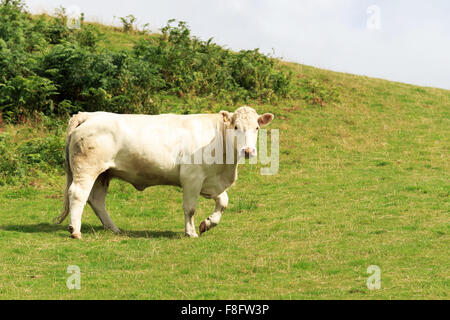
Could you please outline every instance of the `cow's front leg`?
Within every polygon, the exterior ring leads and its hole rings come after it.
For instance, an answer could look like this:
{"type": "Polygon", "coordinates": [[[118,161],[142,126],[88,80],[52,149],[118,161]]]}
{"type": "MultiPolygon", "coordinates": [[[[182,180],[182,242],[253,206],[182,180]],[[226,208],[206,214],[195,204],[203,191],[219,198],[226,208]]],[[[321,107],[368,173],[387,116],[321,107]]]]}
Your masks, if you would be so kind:
{"type": "Polygon", "coordinates": [[[194,215],[196,208],[201,188],[201,186],[190,185],[183,188],[183,208],[185,216],[185,235],[189,237],[193,237],[194,238],[199,236],[196,232],[194,222],[194,215]]]}
{"type": "Polygon", "coordinates": [[[209,230],[219,224],[223,211],[225,210],[228,205],[228,197],[226,192],[224,192],[214,199],[216,203],[215,209],[212,215],[210,216],[200,224],[199,230],[201,234],[209,230]]]}

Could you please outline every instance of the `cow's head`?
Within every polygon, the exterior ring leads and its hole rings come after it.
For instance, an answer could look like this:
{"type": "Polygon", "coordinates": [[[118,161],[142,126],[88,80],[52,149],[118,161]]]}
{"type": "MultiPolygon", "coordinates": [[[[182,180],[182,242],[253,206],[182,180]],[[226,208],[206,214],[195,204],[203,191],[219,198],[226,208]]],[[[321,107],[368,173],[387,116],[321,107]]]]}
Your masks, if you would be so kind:
{"type": "Polygon", "coordinates": [[[243,107],[239,108],[233,113],[222,111],[219,113],[222,115],[225,126],[227,143],[232,142],[235,150],[239,157],[244,157],[248,158],[257,156],[257,150],[256,148],[259,128],[266,125],[273,120],[274,116],[273,114],[267,113],[259,116],[256,111],[248,106],[243,107]]]}

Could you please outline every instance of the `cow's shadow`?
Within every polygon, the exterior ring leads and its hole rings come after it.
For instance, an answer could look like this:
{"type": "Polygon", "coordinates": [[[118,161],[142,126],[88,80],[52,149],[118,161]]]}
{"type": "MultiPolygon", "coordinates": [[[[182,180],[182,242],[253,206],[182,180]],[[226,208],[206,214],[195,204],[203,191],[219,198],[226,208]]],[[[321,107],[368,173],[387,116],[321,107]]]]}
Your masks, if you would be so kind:
{"type": "MultiPolygon", "coordinates": [[[[66,231],[68,236],[68,226],[49,223],[39,223],[37,224],[32,224],[8,225],[0,226],[0,230],[7,231],[27,233],[57,233],[61,235],[60,231],[66,231]]],[[[163,231],[145,230],[125,230],[121,229],[121,233],[117,235],[120,237],[139,238],[158,238],[179,239],[184,236],[184,232],[163,231]]],[[[84,234],[95,234],[101,232],[107,232],[112,234],[112,232],[106,230],[101,226],[96,226],[88,224],[83,224],[81,232],[84,234]]]]}

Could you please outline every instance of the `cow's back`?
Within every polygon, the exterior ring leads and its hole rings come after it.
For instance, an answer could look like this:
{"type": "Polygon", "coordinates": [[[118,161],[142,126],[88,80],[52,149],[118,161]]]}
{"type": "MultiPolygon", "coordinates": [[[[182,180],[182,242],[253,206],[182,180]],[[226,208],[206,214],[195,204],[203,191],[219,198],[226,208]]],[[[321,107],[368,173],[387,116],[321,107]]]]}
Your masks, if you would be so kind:
{"type": "Polygon", "coordinates": [[[102,172],[107,170],[111,175],[132,183],[137,189],[143,189],[152,185],[180,185],[180,163],[179,159],[186,151],[186,140],[190,145],[190,150],[196,150],[206,145],[214,138],[220,118],[218,115],[175,115],[171,114],[163,115],[123,115],[101,112],[96,113],[84,113],[86,120],[72,132],[70,141],[71,165],[83,168],[83,161],[86,166],[97,165],[102,172]]]}

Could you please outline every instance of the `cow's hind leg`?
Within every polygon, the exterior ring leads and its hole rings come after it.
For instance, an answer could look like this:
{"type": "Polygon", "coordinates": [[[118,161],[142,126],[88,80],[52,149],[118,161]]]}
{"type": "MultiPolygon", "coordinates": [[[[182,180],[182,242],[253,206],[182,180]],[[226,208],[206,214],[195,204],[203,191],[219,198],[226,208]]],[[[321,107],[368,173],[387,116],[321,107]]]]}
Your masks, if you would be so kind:
{"type": "Polygon", "coordinates": [[[212,215],[211,215],[205,220],[201,223],[199,229],[201,235],[203,233],[218,225],[220,221],[223,212],[226,208],[228,205],[228,196],[226,192],[224,192],[214,199],[216,203],[215,209],[212,215]]]}
{"type": "Polygon", "coordinates": [[[68,193],[69,199],[70,217],[71,221],[70,223],[69,230],[72,234],[72,238],[81,239],[81,219],[84,207],[87,201],[90,194],[92,188],[97,177],[86,175],[74,175],[72,184],[69,188],[68,193]]]}
{"type": "Polygon", "coordinates": [[[107,192],[109,185],[110,179],[107,172],[105,172],[99,176],[95,182],[88,199],[88,202],[91,207],[96,215],[102,223],[105,229],[111,230],[115,233],[119,233],[120,231],[115,225],[108,213],[106,209],[106,198],[107,192]]]}

